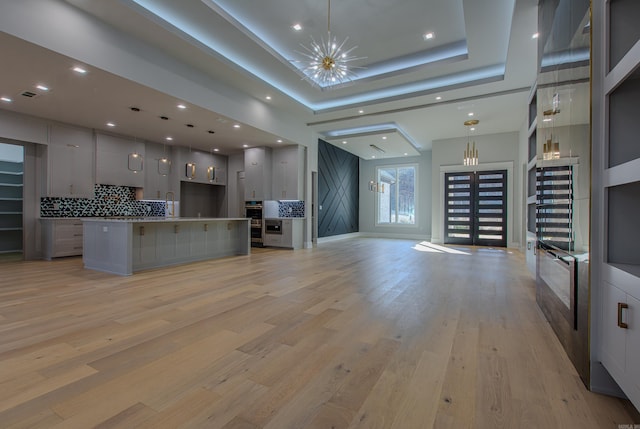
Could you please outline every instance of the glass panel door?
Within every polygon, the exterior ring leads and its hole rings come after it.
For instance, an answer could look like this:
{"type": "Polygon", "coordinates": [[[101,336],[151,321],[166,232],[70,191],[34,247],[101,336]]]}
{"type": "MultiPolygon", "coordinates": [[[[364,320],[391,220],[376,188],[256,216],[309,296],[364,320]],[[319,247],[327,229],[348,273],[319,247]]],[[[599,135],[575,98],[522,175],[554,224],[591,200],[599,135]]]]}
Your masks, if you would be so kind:
{"type": "Polygon", "coordinates": [[[506,170],[497,171],[445,173],[445,244],[481,245],[488,246],[506,247],[506,170]]]}

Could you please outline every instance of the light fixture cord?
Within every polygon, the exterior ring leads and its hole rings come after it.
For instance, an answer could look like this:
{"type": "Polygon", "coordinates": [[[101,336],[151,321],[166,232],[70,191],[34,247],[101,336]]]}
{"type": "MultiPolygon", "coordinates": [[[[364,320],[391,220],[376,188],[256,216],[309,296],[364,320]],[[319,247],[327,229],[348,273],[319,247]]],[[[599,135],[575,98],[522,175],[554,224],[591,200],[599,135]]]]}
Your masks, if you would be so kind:
{"type": "Polygon", "coordinates": [[[328,33],[330,33],[330,26],[331,8],[331,0],[328,0],[328,33]]]}

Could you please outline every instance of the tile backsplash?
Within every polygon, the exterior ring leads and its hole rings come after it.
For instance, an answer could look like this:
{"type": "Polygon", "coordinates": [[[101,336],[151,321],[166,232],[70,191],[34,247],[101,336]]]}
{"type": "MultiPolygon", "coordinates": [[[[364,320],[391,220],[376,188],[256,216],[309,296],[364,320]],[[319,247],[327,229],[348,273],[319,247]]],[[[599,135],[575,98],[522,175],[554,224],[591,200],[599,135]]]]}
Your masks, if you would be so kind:
{"type": "Polygon", "coordinates": [[[95,198],[60,198],[42,197],[40,203],[40,217],[96,217],[119,216],[165,216],[165,201],[140,201],[135,199],[135,188],[123,186],[101,185],[95,185],[95,198]]]}
{"type": "Polygon", "coordinates": [[[304,201],[299,200],[297,201],[278,201],[278,217],[305,217],[305,208],[304,201]]]}

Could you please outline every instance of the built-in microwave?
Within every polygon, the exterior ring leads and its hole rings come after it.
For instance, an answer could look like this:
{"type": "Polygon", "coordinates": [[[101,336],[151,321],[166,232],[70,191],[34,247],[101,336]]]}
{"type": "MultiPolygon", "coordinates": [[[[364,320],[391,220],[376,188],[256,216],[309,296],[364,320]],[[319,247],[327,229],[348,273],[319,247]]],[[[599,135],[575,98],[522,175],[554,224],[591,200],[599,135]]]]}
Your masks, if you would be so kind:
{"type": "Polygon", "coordinates": [[[265,234],[282,234],[282,220],[270,219],[266,219],[265,222],[265,234]]]}

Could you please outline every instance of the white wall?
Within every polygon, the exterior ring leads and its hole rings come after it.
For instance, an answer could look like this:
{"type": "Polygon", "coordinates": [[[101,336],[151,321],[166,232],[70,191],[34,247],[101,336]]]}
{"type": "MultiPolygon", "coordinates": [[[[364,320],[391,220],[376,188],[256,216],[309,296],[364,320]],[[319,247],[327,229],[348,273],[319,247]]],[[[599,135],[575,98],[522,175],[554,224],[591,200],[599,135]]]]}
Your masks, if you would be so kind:
{"type": "Polygon", "coordinates": [[[479,166],[473,167],[464,167],[462,163],[464,150],[467,144],[467,137],[439,140],[433,142],[432,195],[432,221],[431,234],[433,242],[442,243],[443,239],[444,220],[443,215],[443,185],[440,181],[444,171],[478,171],[492,169],[509,169],[507,189],[508,196],[507,219],[507,242],[509,247],[520,247],[522,224],[522,171],[519,154],[520,137],[518,132],[497,134],[477,136],[473,137],[479,153],[479,166]]]}
{"type": "Polygon", "coordinates": [[[359,233],[370,236],[386,236],[416,238],[430,240],[431,236],[432,214],[432,151],[424,151],[420,156],[401,158],[373,160],[360,160],[359,187],[360,191],[359,204],[359,233]],[[369,190],[368,186],[369,180],[375,180],[375,170],[377,166],[398,165],[404,164],[418,164],[416,195],[417,202],[416,215],[416,225],[408,226],[404,225],[382,226],[375,227],[375,193],[369,190]]]}

